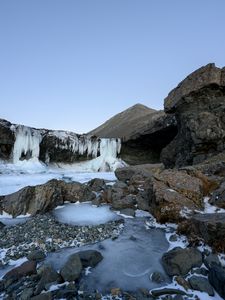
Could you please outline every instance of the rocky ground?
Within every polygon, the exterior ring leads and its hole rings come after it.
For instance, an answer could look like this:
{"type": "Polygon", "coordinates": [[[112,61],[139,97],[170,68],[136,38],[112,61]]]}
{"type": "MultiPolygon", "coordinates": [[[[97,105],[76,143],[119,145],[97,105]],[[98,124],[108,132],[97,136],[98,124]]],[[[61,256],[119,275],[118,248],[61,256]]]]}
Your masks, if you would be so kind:
{"type": "MultiPolygon", "coordinates": [[[[82,202],[87,197],[96,205],[103,203],[109,203],[113,209],[118,210],[123,214],[134,215],[137,208],[148,211],[155,217],[156,221],[178,223],[178,233],[170,235],[170,240],[176,242],[180,234],[186,234],[189,240],[185,249],[179,248],[172,249],[162,255],[162,264],[167,274],[173,279],[173,284],[150,292],[140,288],[135,294],[128,291],[122,291],[118,288],[111,290],[111,294],[105,298],[126,299],[194,299],[197,291],[204,292],[210,296],[214,296],[215,292],[225,298],[225,271],[218,256],[213,251],[224,252],[224,235],[225,213],[219,213],[209,214],[204,212],[204,196],[211,194],[211,201],[217,201],[216,195],[223,194],[223,183],[219,188],[220,176],[206,176],[197,169],[185,170],[165,170],[162,165],[139,165],[141,166],[123,168],[116,171],[118,181],[113,185],[108,185],[103,179],[94,179],[86,184],[70,183],[54,180],[31,189],[25,188],[11,195],[6,196],[1,198],[1,207],[9,213],[15,213],[15,208],[11,201],[17,197],[21,213],[30,213],[34,216],[25,223],[10,227],[2,227],[0,231],[0,248],[5,250],[2,254],[1,264],[6,265],[12,259],[27,257],[28,261],[8,272],[0,283],[0,290],[3,294],[3,299],[104,299],[98,292],[89,294],[82,285],[82,275],[88,266],[94,267],[93,262],[101,253],[89,253],[85,263],[81,258],[83,254],[72,256],[62,269],[57,272],[49,265],[44,262],[46,254],[64,247],[73,246],[77,247],[87,243],[92,243],[109,238],[116,238],[123,228],[123,221],[115,221],[96,226],[72,226],[57,222],[49,211],[58,205],[67,202],[71,197],[82,202]],[[204,243],[211,246],[210,250],[204,250],[204,243]],[[45,202],[38,201],[44,194],[45,202]]],[[[162,278],[161,274],[156,272],[151,279],[160,282],[162,278]]],[[[149,222],[150,226],[155,226],[159,223],[149,222]]]]}
{"type": "MultiPolygon", "coordinates": [[[[221,258],[221,253],[225,253],[225,120],[225,68],[220,69],[213,64],[209,64],[192,73],[170,92],[164,103],[165,112],[154,112],[139,105],[118,115],[93,132],[102,136],[122,137],[122,146],[121,157],[134,166],[117,169],[115,173],[118,181],[112,186],[100,179],[95,179],[86,184],[54,180],[34,187],[26,187],[15,193],[5,196],[0,196],[0,213],[6,212],[14,217],[21,215],[29,214],[33,217],[24,224],[6,228],[0,224],[1,265],[7,264],[10,259],[27,256],[28,262],[8,272],[0,282],[0,289],[3,299],[138,299],[172,299],[176,300],[189,299],[209,299],[213,296],[217,299],[225,299],[225,265],[221,258]],[[179,238],[180,233],[188,238],[184,248],[172,248],[162,255],[162,264],[167,274],[172,279],[172,284],[158,290],[148,291],[141,289],[135,293],[124,292],[115,286],[110,295],[104,297],[97,292],[90,294],[85,291],[82,285],[82,276],[87,266],[95,266],[102,258],[100,253],[93,252],[77,254],[69,258],[63,267],[57,271],[43,261],[47,252],[54,251],[61,247],[78,246],[84,243],[91,243],[108,238],[114,238],[122,230],[121,222],[117,221],[93,227],[87,226],[71,226],[57,223],[50,213],[54,208],[67,202],[88,201],[96,205],[104,203],[110,204],[113,209],[134,217],[136,208],[153,214],[156,223],[176,223],[177,233],[170,236],[171,242],[179,238]],[[123,120],[132,116],[130,124],[123,120]],[[151,162],[144,165],[137,165],[144,162],[151,162]],[[140,118],[135,118],[138,111],[140,118]]],[[[70,162],[85,158],[73,152],[69,146],[66,151],[57,138],[52,141],[48,131],[45,143],[38,146],[44,148],[44,154],[52,150],[52,161],[70,162]]],[[[2,120],[0,124],[0,159],[9,160],[12,155],[15,138],[9,122],[2,120]]],[[[151,279],[160,282],[162,278],[160,273],[152,274],[151,279]]],[[[63,141],[70,144],[70,138],[75,135],[70,135],[63,141]]],[[[45,161],[46,155],[37,158],[45,161]]]]}

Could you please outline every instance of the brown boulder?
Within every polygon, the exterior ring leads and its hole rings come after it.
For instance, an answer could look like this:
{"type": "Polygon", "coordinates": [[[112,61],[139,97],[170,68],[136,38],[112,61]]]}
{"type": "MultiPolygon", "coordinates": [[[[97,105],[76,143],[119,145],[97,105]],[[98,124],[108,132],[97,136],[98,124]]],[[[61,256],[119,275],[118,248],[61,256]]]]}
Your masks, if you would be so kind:
{"type": "Polygon", "coordinates": [[[199,241],[204,240],[205,243],[210,245],[216,250],[221,252],[221,251],[225,252],[225,239],[224,241],[225,233],[225,213],[211,213],[209,214],[197,214],[188,219],[180,224],[178,228],[178,232],[185,234],[189,237],[190,241],[199,241]]]}
{"type": "Polygon", "coordinates": [[[203,185],[202,181],[198,178],[190,176],[186,172],[174,170],[165,170],[159,174],[156,178],[161,181],[165,183],[169,188],[174,190],[180,194],[194,202],[198,206],[202,204],[203,190],[203,185]]]}
{"type": "Polygon", "coordinates": [[[61,205],[66,201],[72,202],[81,201],[88,201],[94,199],[95,197],[88,186],[76,182],[72,183],[66,183],[63,181],[53,179],[44,184],[35,186],[33,187],[29,186],[22,189],[12,194],[4,196],[2,199],[2,209],[6,212],[13,215],[14,218],[19,215],[23,215],[28,214],[34,215],[38,213],[43,213],[53,209],[59,205],[61,205]]]}

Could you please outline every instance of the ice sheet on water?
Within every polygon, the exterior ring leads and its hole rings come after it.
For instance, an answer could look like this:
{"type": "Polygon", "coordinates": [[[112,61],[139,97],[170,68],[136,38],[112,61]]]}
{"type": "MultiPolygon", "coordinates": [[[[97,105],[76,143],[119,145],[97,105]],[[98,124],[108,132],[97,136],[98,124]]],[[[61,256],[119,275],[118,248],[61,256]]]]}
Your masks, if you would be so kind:
{"type": "Polygon", "coordinates": [[[92,291],[96,289],[102,292],[107,292],[114,287],[119,287],[123,290],[136,290],[142,287],[148,289],[161,286],[150,280],[150,274],[156,271],[162,272],[166,278],[166,282],[169,282],[169,278],[165,274],[160,262],[162,254],[168,250],[168,243],[162,230],[158,229],[145,230],[145,218],[134,218],[132,219],[125,219],[125,226],[123,231],[119,237],[115,240],[107,240],[88,246],[83,246],[78,249],[65,249],[53,254],[49,254],[47,260],[54,265],[57,270],[65,263],[69,255],[78,251],[89,249],[94,249],[100,251],[103,256],[103,260],[95,268],[90,269],[91,273],[84,277],[82,281],[84,283],[88,290],[92,291]]]}
{"type": "Polygon", "coordinates": [[[89,203],[78,203],[73,204],[67,204],[60,208],[54,210],[53,212],[57,220],[63,223],[65,223],[75,225],[96,225],[105,223],[113,220],[118,219],[118,218],[117,214],[111,211],[109,206],[108,205],[104,205],[99,207],[94,206],[89,203]]]}
{"type": "Polygon", "coordinates": [[[0,164],[0,195],[6,195],[15,192],[24,187],[29,185],[32,186],[45,183],[53,178],[57,179],[61,179],[67,181],[77,181],[83,183],[87,182],[94,178],[99,178],[111,181],[117,180],[116,179],[114,172],[75,172],[73,169],[69,168],[64,169],[56,167],[40,169],[40,172],[37,171],[32,173],[26,170],[22,171],[18,168],[16,170],[5,164],[0,164]]]}

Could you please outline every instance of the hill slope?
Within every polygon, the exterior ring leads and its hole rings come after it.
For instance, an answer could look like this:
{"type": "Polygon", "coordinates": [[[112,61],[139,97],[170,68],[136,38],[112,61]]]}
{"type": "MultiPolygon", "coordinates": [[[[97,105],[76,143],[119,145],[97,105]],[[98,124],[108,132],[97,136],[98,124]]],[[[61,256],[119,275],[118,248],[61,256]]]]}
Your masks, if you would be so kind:
{"type": "Polygon", "coordinates": [[[146,125],[147,125],[154,115],[158,115],[158,111],[155,110],[141,104],[137,104],[119,113],[111,118],[100,126],[88,133],[94,135],[101,137],[118,138],[122,138],[126,140],[130,138],[138,132],[141,132],[146,125]]]}

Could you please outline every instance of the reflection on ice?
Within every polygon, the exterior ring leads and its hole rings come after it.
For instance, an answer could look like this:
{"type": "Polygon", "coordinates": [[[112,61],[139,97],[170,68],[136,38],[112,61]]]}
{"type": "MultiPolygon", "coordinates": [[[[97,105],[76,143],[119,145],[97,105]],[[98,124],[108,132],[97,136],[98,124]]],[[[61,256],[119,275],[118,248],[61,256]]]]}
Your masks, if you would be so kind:
{"type": "Polygon", "coordinates": [[[113,220],[118,219],[118,215],[111,211],[108,205],[104,205],[99,207],[94,206],[89,203],[76,203],[74,204],[67,204],[61,207],[57,208],[53,212],[57,220],[63,223],[65,223],[73,225],[93,225],[102,224],[113,220]]]}

